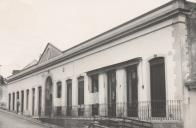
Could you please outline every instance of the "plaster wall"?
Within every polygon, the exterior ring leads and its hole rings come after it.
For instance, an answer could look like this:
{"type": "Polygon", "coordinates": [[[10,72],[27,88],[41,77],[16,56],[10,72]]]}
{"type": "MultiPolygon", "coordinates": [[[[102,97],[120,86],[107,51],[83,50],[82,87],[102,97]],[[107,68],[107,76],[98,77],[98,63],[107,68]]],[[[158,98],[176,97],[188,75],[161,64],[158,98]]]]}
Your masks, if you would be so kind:
{"type": "MultiPolygon", "coordinates": [[[[68,79],[72,79],[72,86],[73,91],[72,96],[73,105],[78,105],[78,88],[77,79],[80,75],[85,77],[85,104],[92,104],[97,102],[97,100],[92,99],[99,99],[98,102],[106,103],[108,101],[101,99],[108,96],[105,91],[106,89],[105,75],[99,76],[100,88],[99,93],[93,94],[89,91],[88,77],[86,74],[86,72],[103,67],[126,61],[132,59],[139,57],[142,57],[142,61],[140,63],[138,67],[138,77],[139,81],[138,86],[139,101],[145,101],[150,100],[150,93],[149,60],[155,56],[159,57],[160,56],[165,57],[166,91],[168,100],[179,99],[183,99],[182,92],[181,64],[179,59],[181,55],[180,48],[181,44],[179,43],[183,40],[176,40],[177,36],[181,36],[185,33],[181,33],[181,35],[175,35],[174,33],[180,30],[184,29],[185,24],[183,23],[185,19],[183,16],[179,16],[179,17],[166,21],[144,30],[123,38],[115,41],[111,43],[85,53],[61,63],[38,72],[24,78],[11,83],[8,86],[8,93],[10,93],[28,89],[30,89],[30,95],[32,92],[32,88],[36,88],[36,96],[38,87],[40,86],[44,89],[45,81],[48,76],[52,76],[54,91],[54,106],[66,106],[66,85],[65,81],[68,79]],[[58,81],[62,81],[62,93],[63,95],[61,99],[56,99],[56,84],[58,81]],[[183,21],[181,23],[174,24],[179,21],[183,21]]],[[[122,76],[125,76],[125,72],[122,70],[117,71],[117,90],[118,102],[124,100],[125,96],[123,92],[127,90],[124,89],[126,83],[122,76]]],[[[32,102],[31,96],[29,99],[30,104],[29,105],[30,107],[32,102]]],[[[35,104],[37,106],[38,101],[36,97],[35,104]]],[[[44,92],[42,93],[43,101],[44,101],[44,92]]],[[[28,113],[27,111],[31,111],[31,106],[29,110],[24,110],[28,113]]],[[[42,106],[44,109],[44,103],[42,101],[42,106]]]]}
{"type": "Polygon", "coordinates": [[[188,67],[187,65],[187,70],[188,72],[186,73],[185,82],[189,83],[187,84],[189,85],[185,88],[184,89],[185,94],[184,103],[185,101],[184,108],[184,116],[185,128],[195,128],[196,124],[196,108],[195,110],[196,104],[196,99],[195,101],[196,95],[196,8],[195,10],[196,5],[194,4],[192,8],[192,12],[190,14],[187,18],[187,23],[188,33],[187,43],[189,51],[187,54],[187,60],[189,60],[188,67]]]}

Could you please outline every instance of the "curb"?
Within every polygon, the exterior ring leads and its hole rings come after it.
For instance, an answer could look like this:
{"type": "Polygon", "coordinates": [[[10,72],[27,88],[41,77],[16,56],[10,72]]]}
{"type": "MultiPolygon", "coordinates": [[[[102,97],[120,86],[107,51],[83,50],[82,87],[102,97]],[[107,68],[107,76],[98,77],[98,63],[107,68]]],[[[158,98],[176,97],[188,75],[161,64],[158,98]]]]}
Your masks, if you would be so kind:
{"type": "Polygon", "coordinates": [[[30,122],[36,124],[46,127],[51,128],[65,128],[57,125],[56,125],[48,123],[43,122],[36,119],[33,119],[33,118],[22,115],[19,115],[17,114],[6,110],[0,109],[0,112],[3,112],[8,114],[12,116],[18,117],[19,118],[30,122]]]}

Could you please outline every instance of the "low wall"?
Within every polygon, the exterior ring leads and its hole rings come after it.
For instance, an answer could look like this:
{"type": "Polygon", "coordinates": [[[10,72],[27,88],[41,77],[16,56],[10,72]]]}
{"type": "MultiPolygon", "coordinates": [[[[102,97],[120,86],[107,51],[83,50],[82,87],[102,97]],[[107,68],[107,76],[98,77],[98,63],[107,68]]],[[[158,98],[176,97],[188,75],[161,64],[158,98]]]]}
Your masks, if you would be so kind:
{"type": "Polygon", "coordinates": [[[53,119],[44,118],[40,119],[40,120],[47,123],[51,123],[57,125],[67,128],[85,128],[90,125],[90,124],[93,120],[76,119],[53,119]]]}
{"type": "Polygon", "coordinates": [[[152,122],[153,124],[153,128],[184,128],[183,123],[181,122],[164,122],[166,121],[162,122],[161,121],[159,122],[152,122]]]}

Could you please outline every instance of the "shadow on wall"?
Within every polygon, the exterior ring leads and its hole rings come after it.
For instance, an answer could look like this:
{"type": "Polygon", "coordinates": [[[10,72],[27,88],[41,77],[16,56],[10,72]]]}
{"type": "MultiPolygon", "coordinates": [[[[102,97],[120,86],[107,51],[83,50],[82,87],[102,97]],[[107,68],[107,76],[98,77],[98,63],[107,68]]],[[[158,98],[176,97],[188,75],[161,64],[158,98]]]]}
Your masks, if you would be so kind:
{"type": "Polygon", "coordinates": [[[0,108],[6,109],[6,105],[7,99],[6,101],[7,93],[6,95],[7,87],[5,86],[1,86],[0,89],[0,108]]]}

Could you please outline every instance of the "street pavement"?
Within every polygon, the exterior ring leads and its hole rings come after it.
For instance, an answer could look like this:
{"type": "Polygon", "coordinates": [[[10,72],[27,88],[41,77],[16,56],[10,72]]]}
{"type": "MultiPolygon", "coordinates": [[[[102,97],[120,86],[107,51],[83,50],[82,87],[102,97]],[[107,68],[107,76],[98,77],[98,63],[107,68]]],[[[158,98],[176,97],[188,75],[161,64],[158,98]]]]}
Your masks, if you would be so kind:
{"type": "Polygon", "coordinates": [[[50,128],[36,123],[34,123],[30,121],[22,119],[9,113],[2,111],[0,111],[0,128],[50,128]]]}

